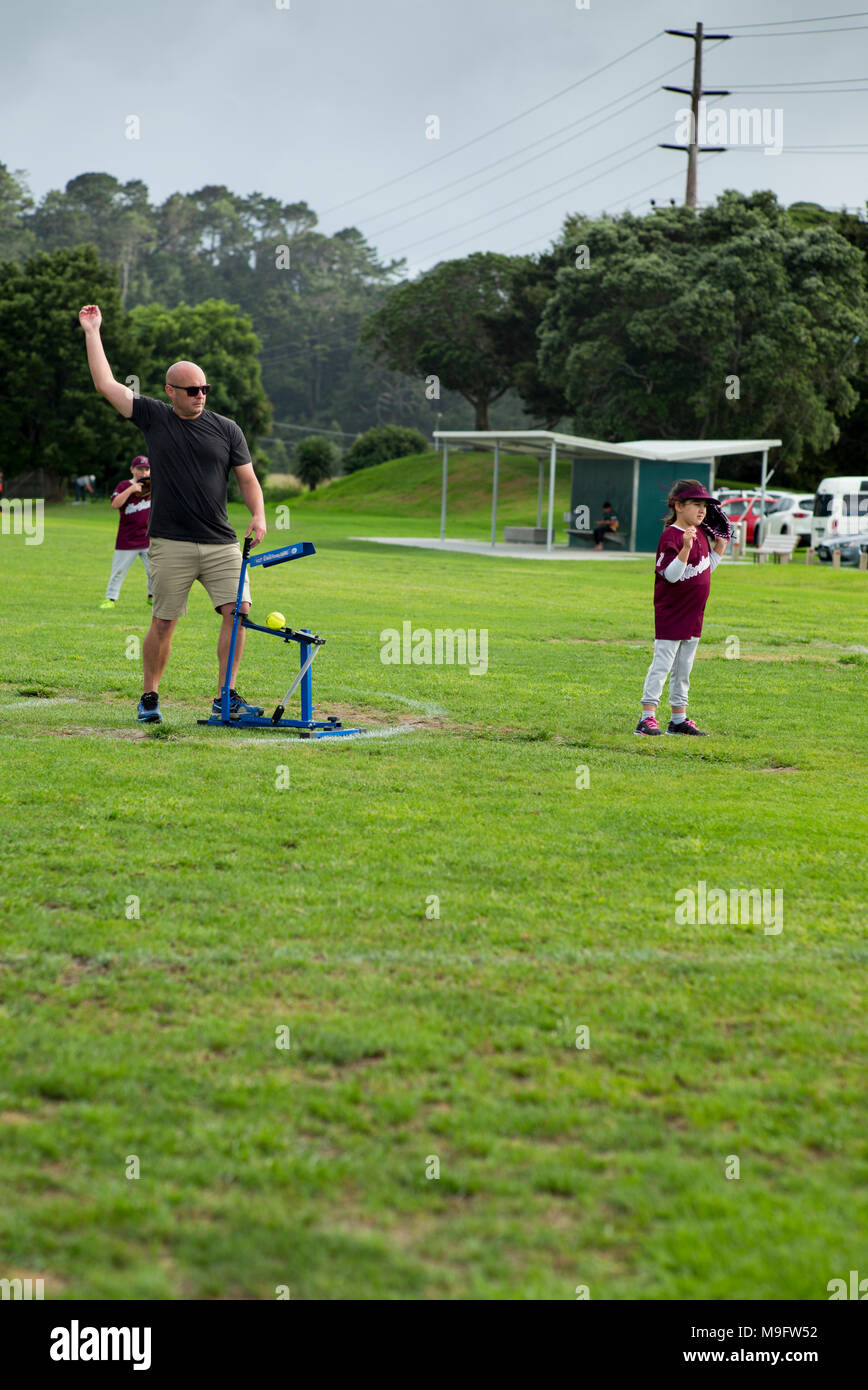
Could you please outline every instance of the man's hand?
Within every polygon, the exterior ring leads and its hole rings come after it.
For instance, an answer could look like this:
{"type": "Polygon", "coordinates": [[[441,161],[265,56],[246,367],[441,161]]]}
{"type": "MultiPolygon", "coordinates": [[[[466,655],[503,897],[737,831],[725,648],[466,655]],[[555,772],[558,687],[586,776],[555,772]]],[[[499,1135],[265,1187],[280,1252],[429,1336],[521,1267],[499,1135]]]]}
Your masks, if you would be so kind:
{"type": "Polygon", "coordinates": [[[99,330],[102,323],[102,317],[100,309],[97,305],[86,305],[79,311],[79,322],[86,333],[99,330]]]}
{"type": "Polygon", "coordinates": [[[142,483],[139,481],[133,481],[129,488],[129,492],[132,493],[141,494],[143,489],[142,483]]]}
{"type": "Polygon", "coordinates": [[[253,544],[257,544],[262,540],[266,533],[267,528],[264,513],[257,513],[252,516],[251,521],[245,533],[245,539],[253,534],[253,544]]]}

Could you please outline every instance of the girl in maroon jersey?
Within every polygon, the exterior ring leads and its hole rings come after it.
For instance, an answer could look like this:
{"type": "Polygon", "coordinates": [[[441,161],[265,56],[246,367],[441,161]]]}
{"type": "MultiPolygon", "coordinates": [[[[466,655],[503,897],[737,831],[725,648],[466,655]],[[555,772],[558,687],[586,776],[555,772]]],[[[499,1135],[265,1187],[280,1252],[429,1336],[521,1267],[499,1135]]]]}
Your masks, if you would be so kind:
{"type": "Polygon", "coordinates": [[[132,479],[119,482],[112,494],[111,507],[119,512],[119,524],[111,572],[104,600],[99,606],[103,611],[113,608],[120,594],[123,581],[138,555],[142,559],[148,582],[147,602],[151,604],[148,527],[150,512],[150,466],[148,457],[137,455],[131,463],[132,479]]]}
{"type": "Polygon", "coordinates": [[[668,676],[671,717],[666,733],[705,736],[693,721],[686,717],[690,674],[702,629],[703,616],[710,589],[710,575],[719,562],[727,543],[723,538],[715,540],[713,548],[701,526],[711,494],[696,480],[680,480],[674,484],[667,499],[670,509],[657,549],[654,596],[655,622],[654,655],[645,680],[642,698],[643,714],[634,732],[641,735],[660,735],[662,731],[656,719],[656,710],[668,676]]]}

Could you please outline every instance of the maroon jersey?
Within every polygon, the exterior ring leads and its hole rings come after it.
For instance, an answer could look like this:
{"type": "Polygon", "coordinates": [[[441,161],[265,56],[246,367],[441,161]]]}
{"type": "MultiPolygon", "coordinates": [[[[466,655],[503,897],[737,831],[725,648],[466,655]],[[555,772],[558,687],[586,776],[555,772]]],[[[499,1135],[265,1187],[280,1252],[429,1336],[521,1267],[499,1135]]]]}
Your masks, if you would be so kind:
{"type": "Polygon", "coordinates": [[[673,524],[665,528],[659,540],[655,570],[654,604],[655,608],[655,638],[662,640],[682,640],[701,636],[703,616],[710,589],[711,563],[709,541],[700,527],[696,530],[683,577],[673,582],[664,577],[664,572],[672,560],[677,558],[684,542],[683,529],[673,524]]]}
{"type": "MultiPolygon", "coordinates": [[[[148,528],[151,504],[150,498],[143,498],[133,492],[128,502],[119,509],[119,523],[115,549],[121,550],[134,550],[147,549],[149,545],[148,528]]],[[[113,498],[128,488],[133,479],[120,481],[112,493],[113,498]]]]}

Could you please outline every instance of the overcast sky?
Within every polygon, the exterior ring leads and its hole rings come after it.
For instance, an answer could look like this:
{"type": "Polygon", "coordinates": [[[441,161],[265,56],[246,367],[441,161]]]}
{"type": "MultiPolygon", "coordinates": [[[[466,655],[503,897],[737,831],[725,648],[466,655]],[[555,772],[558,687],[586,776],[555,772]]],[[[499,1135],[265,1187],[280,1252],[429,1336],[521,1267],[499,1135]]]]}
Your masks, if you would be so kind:
{"type": "Polygon", "coordinates": [[[868,91],[868,12],[817,21],[818,14],[845,15],[840,0],[716,0],[709,6],[670,0],[560,0],[138,0],[45,0],[5,9],[0,64],[0,161],[25,172],[35,197],[85,171],[145,180],[153,201],[211,183],[311,204],[326,233],[355,224],[385,258],[406,256],[410,272],[477,250],[528,251],[545,248],[569,212],[647,211],[650,199],[683,201],[686,156],[655,147],[676,138],[676,112],[688,99],[659,90],[662,83],[690,86],[694,45],[686,39],[661,35],[665,27],[733,33],[731,42],[704,45],[703,86],[731,89],[730,98],[708,98],[709,107],[769,107],[769,138],[784,137],[780,155],[764,155],[761,145],[706,156],[699,168],[699,203],[711,202],[723,188],[772,188],[783,202],[810,200],[832,207],[863,207],[868,193],[866,98],[868,91]],[[139,118],[140,138],[128,139],[131,115],[139,118]]]}

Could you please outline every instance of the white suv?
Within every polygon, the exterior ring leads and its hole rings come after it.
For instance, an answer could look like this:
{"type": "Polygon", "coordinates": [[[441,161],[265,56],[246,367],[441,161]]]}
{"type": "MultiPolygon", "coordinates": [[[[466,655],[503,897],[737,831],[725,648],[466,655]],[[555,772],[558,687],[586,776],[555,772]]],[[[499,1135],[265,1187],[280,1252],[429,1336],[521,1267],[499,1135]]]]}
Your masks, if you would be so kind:
{"type": "Polygon", "coordinates": [[[757,522],[756,539],[757,546],[770,535],[788,535],[793,534],[799,537],[798,544],[810,545],[812,519],[814,506],[814,495],[790,494],[779,497],[768,510],[765,516],[757,522]]]}

